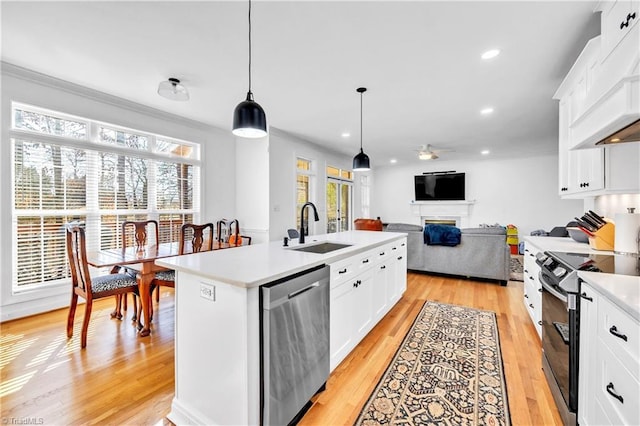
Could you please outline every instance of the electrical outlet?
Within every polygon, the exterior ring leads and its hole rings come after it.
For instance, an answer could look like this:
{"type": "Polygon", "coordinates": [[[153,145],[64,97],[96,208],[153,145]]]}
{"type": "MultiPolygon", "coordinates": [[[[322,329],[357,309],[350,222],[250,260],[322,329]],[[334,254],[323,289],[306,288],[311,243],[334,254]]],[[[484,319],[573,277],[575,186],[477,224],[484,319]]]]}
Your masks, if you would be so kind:
{"type": "Polygon", "coordinates": [[[213,301],[215,301],[215,286],[209,284],[201,283],[200,284],[200,296],[203,298],[213,301]]]}

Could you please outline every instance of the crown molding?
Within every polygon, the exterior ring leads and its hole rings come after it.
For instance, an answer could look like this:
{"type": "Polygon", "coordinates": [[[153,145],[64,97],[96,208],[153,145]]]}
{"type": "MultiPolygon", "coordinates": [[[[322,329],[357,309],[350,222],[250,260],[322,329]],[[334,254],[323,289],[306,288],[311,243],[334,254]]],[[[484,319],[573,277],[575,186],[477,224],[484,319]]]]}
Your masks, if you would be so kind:
{"type": "Polygon", "coordinates": [[[134,102],[64,80],[0,60],[0,68],[2,75],[6,75],[10,76],[60,90],[89,99],[153,117],[162,120],[169,120],[178,124],[205,131],[216,130],[224,130],[205,123],[162,111],[145,105],[134,102]]]}

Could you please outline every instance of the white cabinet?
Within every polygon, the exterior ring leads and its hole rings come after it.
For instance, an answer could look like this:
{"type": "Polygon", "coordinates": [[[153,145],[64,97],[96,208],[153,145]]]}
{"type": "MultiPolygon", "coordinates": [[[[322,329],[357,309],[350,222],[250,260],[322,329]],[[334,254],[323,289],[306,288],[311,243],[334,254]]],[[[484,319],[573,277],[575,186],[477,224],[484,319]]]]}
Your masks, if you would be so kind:
{"type": "Polygon", "coordinates": [[[640,323],[612,303],[609,299],[586,282],[581,285],[580,310],[580,340],[578,421],[581,425],[602,424],[626,424],[633,425],[640,424],[640,410],[637,399],[640,392],[639,378],[640,374],[640,323]]]}
{"type": "MultiPolygon", "coordinates": [[[[634,27],[640,19],[640,1],[636,0],[619,0],[615,2],[602,2],[601,30],[602,36],[602,56],[605,60],[616,48],[625,48],[620,46],[623,41],[632,31],[634,27]]],[[[636,47],[638,42],[635,39],[636,47]]]]}
{"type": "Polygon", "coordinates": [[[541,339],[542,327],[541,317],[542,313],[542,305],[541,300],[542,286],[538,278],[540,270],[539,265],[535,262],[536,256],[541,250],[533,245],[529,241],[525,241],[524,261],[523,270],[524,283],[523,290],[523,301],[531,319],[539,336],[541,339]]]}
{"type": "Polygon", "coordinates": [[[406,238],[395,241],[344,260],[331,264],[330,300],[330,367],[332,372],[337,366],[395,304],[406,290],[406,238]]]}

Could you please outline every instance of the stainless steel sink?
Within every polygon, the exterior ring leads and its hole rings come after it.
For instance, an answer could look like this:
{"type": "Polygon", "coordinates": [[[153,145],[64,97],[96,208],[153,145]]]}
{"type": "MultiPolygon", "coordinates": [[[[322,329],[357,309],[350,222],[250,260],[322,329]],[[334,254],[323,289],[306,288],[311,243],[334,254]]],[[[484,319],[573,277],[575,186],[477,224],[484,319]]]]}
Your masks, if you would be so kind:
{"type": "Polygon", "coordinates": [[[298,251],[315,253],[322,254],[328,253],[336,250],[351,246],[351,244],[345,244],[328,242],[319,243],[319,244],[300,246],[302,247],[291,248],[291,250],[298,251]]]}

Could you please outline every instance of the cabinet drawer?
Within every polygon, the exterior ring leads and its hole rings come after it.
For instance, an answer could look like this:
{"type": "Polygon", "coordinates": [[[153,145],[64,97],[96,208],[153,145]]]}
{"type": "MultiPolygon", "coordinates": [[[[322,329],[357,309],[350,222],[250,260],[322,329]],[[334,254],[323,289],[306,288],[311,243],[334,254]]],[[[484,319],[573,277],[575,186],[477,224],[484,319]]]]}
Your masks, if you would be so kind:
{"type": "Polygon", "coordinates": [[[369,250],[356,256],[356,266],[359,271],[361,271],[372,266],[378,258],[376,250],[369,250]]]}
{"type": "MultiPolygon", "coordinates": [[[[637,23],[640,18],[640,1],[636,0],[619,0],[607,11],[603,11],[602,26],[603,48],[603,58],[605,58],[610,54],[637,23]],[[632,17],[635,13],[635,18],[632,17]]],[[[634,44],[637,45],[637,40],[634,44]]]]}
{"type": "Polygon", "coordinates": [[[607,348],[604,342],[600,341],[598,345],[597,352],[596,379],[594,384],[595,388],[596,399],[600,402],[604,411],[613,424],[617,424],[636,425],[640,424],[640,410],[638,406],[638,395],[640,391],[640,385],[638,382],[623,365],[621,361],[607,348]]]}
{"type": "Polygon", "coordinates": [[[330,264],[330,282],[331,288],[333,288],[347,280],[353,277],[357,270],[356,257],[351,257],[346,259],[330,264]]]}
{"type": "Polygon", "coordinates": [[[610,348],[612,352],[616,354],[625,366],[634,376],[638,381],[640,370],[640,348],[640,326],[635,320],[605,298],[601,297],[599,301],[598,310],[598,336],[606,346],[610,348]]]}

